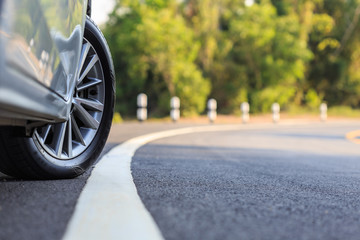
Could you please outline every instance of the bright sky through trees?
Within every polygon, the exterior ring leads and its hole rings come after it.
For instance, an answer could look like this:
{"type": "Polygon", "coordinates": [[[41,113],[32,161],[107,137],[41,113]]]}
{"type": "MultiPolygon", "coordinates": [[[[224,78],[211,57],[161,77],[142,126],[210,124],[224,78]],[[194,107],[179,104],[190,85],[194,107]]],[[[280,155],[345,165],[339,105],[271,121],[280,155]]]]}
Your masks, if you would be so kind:
{"type": "Polygon", "coordinates": [[[254,0],[245,0],[245,5],[249,7],[253,5],[254,4],[254,0]]]}
{"type": "Polygon", "coordinates": [[[105,23],[108,19],[108,14],[113,10],[115,3],[115,1],[113,0],[92,0],[92,17],[95,22],[99,25],[101,25],[105,23]]]}

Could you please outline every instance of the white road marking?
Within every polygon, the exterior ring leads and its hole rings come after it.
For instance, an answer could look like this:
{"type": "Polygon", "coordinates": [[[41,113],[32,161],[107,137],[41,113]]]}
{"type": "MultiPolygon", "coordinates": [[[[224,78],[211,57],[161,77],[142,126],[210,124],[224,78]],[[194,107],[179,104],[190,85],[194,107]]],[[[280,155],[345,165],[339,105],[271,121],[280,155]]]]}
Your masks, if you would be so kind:
{"type": "MultiPolygon", "coordinates": [[[[259,129],[259,125],[242,125],[216,125],[184,128],[149,134],[131,139],[113,149],[107,154],[102,159],[93,170],[79,198],[73,215],[70,221],[64,236],[63,240],[96,239],[125,239],[129,240],[134,239],[163,239],[161,233],[149,212],[146,209],[138,195],[131,173],[131,160],[137,149],[149,142],[163,138],[180,135],[200,132],[231,131],[245,129],[259,129]]],[[[274,124],[261,124],[261,128],[273,128],[274,124]]]]}

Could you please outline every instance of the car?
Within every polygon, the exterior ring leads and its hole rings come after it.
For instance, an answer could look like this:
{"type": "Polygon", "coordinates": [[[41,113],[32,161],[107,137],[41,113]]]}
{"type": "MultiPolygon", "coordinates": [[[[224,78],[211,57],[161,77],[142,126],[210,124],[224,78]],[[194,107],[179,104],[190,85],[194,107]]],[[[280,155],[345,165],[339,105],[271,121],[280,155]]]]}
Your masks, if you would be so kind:
{"type": "Polygon", "coordinates": [[[0,0],[0,69],[0,172],[20,179],[60,179],[77,177],[93,166],[103,149],[110,130],[114,110],[115,88],[115,79],[112,58],[104,36],[91,18],[91,0],[0,0]]]}

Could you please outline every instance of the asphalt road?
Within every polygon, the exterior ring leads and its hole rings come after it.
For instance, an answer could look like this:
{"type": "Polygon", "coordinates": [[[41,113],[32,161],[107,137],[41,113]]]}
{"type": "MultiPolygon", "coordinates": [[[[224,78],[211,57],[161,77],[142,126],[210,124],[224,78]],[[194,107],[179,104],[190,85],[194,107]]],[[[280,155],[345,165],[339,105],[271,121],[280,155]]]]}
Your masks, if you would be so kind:
{"type": "Polygon", "coordinates": [[[149,210],[166,239],[359,239],[360,233],[360,146],[345,139],[345,133],[360,125],[322,125],[316,124],[303,126],[280,126],[270,129],[246,130],[230,132],[191,134],[159,140],[139,149],[133,160],[132,170],[136,186],[145,205],[149,210]]]}
{"type": "MultiPolygon", "coordinates": [[[[157,223],[165,239],[358,239],[360,235],[360,146],[345,139],[346,133],[360,128],[360,122],[298,125],[258,125],[257,129],[246,129],[238,131],[191,134],[163,139],[148,144],[137,151],[133,159],[132,169],[134,180],[140,196],[157,223]]],[[[91,171],[76,179],[56,181],[26,181],[0,176],[0,239],[61,239],[78,197],[91,171]]],[[[188,125],[162,124],[142,124],[133,123],[114,126],[106,150],[130,138],[154,131],[183,127],[188,125]]]]}
{"type": "MultiPolygon", "coordinates": [[[[35,239],[40,240],[44,239],[59,240],[62,238],[75,207],[76,202],[90,174],[92,169],[76,179],[64,180],[40,181],[33,181],[11,178],[0,173],[0,240],[22,240],[35,239]]],[[[109,151],[113,147],[131,138],[153,132],[169,129],[190,126],[187,124],[165,124],[161,123],[149,124],[146,123],[142,124],[136,123],[130,123],[115,125],[112,128],[109,138],[102,155],[109,151]]]]}

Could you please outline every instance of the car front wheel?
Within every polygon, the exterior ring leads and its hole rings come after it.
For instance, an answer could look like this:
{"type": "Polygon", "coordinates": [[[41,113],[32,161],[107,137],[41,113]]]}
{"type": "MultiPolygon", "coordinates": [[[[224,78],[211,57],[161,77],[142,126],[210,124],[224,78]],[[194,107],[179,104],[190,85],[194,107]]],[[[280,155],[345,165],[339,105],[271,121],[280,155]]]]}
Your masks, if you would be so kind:
{"type": "Polygon", "coordinates": [[[70,115],[66,122],[46,125],[35,129],[32,137],[17,137],[13,128],[3,128],[0,132],[0,151],[4,154],[0,159],[0,171],[8,175],[21,178],[44,179],[73,178],[83,173],[96,161],[104,146],[110,130],[113,115],[114,101],[114,70],[110,52],[102,33],[91,19],[87,17],[85,28],[81,56],[79,62],[80,72],[75,86],[70,115]]]}

